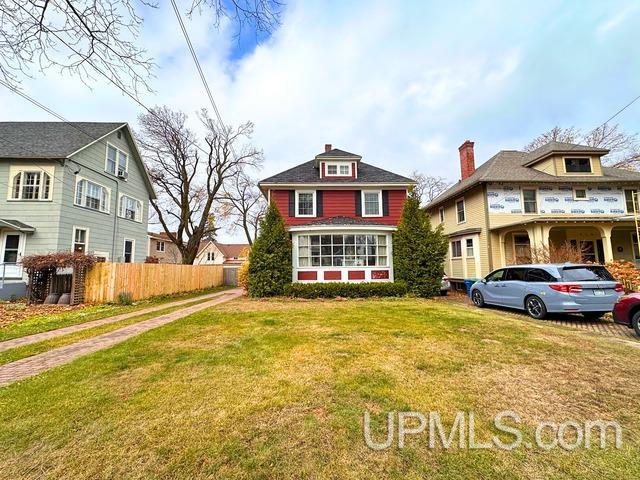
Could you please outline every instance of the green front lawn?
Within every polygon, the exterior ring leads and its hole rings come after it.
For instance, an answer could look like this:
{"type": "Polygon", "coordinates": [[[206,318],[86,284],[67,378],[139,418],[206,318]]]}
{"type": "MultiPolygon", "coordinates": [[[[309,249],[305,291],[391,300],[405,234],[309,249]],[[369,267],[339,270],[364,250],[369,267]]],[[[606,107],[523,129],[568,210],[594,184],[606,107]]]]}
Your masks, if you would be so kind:
{"type": "Polygon", "coordinates": [[[631,344],[515,317],[503,312],[473,309],[441,300],[253,301],[242,299],[208,309],[29,380],[0,389],[0,469],[4,478],[337,478],[639,478],[640,379],[634,366],[640,364],[640,350],[631,344]],[[525,439],[532,439],[532,426],[540,420],[617,420],[623,427],[623,448],[561,450],[429,449],[426,435],[409,437],[403,449],[370,450],[363,441],[362,418],[366,410],[373,414],[376,440],[381,441],[386,428],[382,423],[387,411],[438,411],[448,428],[457,410],[476,412],[476,437],[483,442],[493,436],[492,417],[507,408],[521,414],[525,439]]]}
{"type": "MultiPolygon", "coordinates": [[[[85,307],[71,307],[67,310],[54,313],[39,314],[39,306],[26,307],[28,315],[16,321],[4,323],[0,322],[0,341],[2,341],[52,330],[86,322],[144,309],[170,302],[188,299],[207,294],[231,288],[227,286],[223,286],[173,295],[165,295],[135,302],[131,305],[120,305],[112,303],[89,305],[85,307]]],[[[13,304],[15,308],[24,306],[17,304],[13,304]]],[[[3,306],[9,308],[12,304],[6,305],[3,306]]]]}

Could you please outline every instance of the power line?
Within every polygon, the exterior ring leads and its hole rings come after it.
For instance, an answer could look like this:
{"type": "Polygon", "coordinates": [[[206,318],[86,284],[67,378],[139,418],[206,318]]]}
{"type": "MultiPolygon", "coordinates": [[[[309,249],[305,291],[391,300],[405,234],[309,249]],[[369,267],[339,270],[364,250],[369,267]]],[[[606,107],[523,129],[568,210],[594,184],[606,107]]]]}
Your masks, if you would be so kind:
{"type": "Polygon", "coordinates": [[[224,129],[224,123],[216,104],[201,66],[185,25],[183,21],[175,0],[171,0],[174,12],[178,21],[189,49],[202,82],[211,104],[222,129],[224,129]]]}

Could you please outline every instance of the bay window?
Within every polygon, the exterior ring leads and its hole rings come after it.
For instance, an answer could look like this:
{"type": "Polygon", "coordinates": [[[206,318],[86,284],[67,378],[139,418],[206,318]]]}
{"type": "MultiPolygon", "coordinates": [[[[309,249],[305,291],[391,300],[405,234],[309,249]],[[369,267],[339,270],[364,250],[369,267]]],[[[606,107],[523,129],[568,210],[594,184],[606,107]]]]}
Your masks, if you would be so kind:
{"type": "Polygon", "coordinates": [[[110,190],[103,186],[85,179],[77,179],[76,186],[75,205],[81,206],[90,209],[107,213],[109,212],[109,204],[110,190]]]}
{"type": "Polygon", "coordinates": [[[13,200],[51,200],[51,174],[45,171],[41,170],[39,171],[19,171],[12,174],[12,181],[9,198],[13,200]]]}
{"type": "Polygon", "coordinates": [[[389,255],[387,239],[387,235],[363,234],[324,234],[320,235],[298,235],[298,267],[342,267],[365,266],[389,266],[389,255]]]}
{"type": "Polygon", "coordinates": [[[139,222],[141,222],[142,218],[142,202],[126,195],[121,195],[120,199],[119,212],[120,217],[139,222]]]}

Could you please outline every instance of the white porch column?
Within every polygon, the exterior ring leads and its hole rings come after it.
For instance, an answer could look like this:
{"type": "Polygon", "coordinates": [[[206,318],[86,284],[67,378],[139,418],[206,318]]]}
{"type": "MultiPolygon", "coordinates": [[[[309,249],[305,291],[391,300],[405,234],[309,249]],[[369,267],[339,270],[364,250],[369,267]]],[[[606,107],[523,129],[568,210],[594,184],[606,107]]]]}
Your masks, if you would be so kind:
{"type": "Polygon", "coordinates": [[[613,253],[611,240],[612,228],[614,227],[607,225],[603,225],[600,229],[602,234],[601,239],[602,239],[604,258],[605,263],[613,261],[613,253]]]}

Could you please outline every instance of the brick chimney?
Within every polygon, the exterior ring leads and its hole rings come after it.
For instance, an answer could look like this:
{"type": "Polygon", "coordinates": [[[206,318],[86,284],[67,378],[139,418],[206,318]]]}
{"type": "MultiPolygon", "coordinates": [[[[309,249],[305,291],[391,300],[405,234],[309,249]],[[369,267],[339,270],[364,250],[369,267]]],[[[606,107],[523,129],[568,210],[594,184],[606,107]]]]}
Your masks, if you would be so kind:
{"type": "Polygon", "coordinates": [[[474,153],[474,142],[467,140],[459,147],[460,166],[461,172],[461,181],[469,177],[473,174],[475,170],[474,153]]]}
{"type": "Polygon", "coordinates": [[[325,144],[325,153],[331,151],[332,149],[332,144],[325,144]]]}

